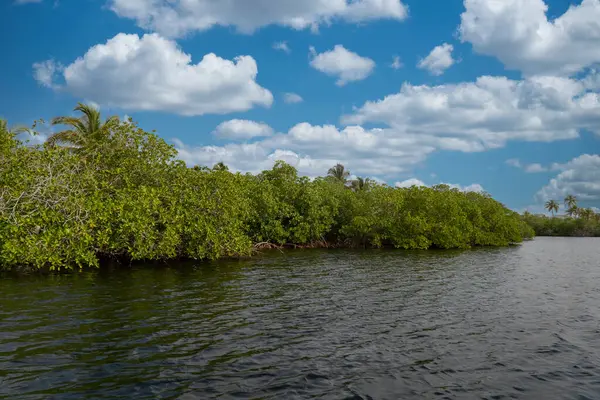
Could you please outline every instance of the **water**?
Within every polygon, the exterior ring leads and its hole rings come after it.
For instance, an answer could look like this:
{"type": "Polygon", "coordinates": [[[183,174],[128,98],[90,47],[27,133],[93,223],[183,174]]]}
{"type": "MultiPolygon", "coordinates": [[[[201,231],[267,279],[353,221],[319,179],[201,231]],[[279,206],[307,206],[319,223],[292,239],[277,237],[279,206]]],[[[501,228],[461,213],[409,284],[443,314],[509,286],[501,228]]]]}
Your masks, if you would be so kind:
{"type": "Polygon", "coordinates": [[[512,398],[535,399],[600,399],[600,239],[540,238],[519,247],[453,252],[349,251],[313,251],[275,252],[254,260],[185,266],[94,272],[70,276],[0,277],[0,398],[41,399],[159,398],[182,399],[303,399],[512,398]]]}

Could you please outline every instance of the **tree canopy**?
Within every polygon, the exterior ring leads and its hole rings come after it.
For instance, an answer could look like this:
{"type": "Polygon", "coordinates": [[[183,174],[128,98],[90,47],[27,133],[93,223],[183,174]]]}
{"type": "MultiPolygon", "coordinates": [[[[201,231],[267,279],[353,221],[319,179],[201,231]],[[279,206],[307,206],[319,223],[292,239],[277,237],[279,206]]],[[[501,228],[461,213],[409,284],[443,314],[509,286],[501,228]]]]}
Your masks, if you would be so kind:
{"type": "Polygon", "coordinates": [[[252,255],[256,248],[274,246],[331,246],[392,247],[404,249],[453,248],[465,249],[475,246],[505,246],[533,236],[533,231],[519,216],[486,194],[462,192],[456,189],[413,187],[402,190],[359,177],[351,187],[345,185],[350,175],[341,163],[329,169],[327,177],[311,179],[299,175],[295,168],[279,160],[271,168],[256,175],[231,172],[222,162],[211,168],[201,166],[189,167],[179,160],[175,149],[153,133],[146,132],[132,122],[110,118],[103,122],[97,110],[78,105],[82,118],[65,117],[54,121],[71,127],[46,144],[33,146],[23,144],[3,125],[0,137],[0,268],[68,269],[98,266],[104,258],[120,260],[211,259],[252,255]],[[72,151],[73,147],[86,151],[72,151]]]}

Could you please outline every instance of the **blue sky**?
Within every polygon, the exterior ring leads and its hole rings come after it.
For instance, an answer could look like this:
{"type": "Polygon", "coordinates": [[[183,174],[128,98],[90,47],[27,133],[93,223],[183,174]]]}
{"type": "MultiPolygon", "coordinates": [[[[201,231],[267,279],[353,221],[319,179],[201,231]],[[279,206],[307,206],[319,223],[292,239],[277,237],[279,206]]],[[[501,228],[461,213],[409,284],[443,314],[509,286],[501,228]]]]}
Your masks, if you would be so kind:
{"type": "Polygon", "coordinates": [[[164,1],[148,0],[4,0],[0,6],[3,17],[0,49],[9,62],[0,63],[0,115],[13,124],[30,124],[35,119],[70,114],[77,101],[96,103],[105,115],[132,116],[144,129],[153,130],[177,147],[187,164],[211,165],[222,160],[235,170],[256,172],[270,167],[275,160],[284,159],[309,176],[323,175],[330,166],[340,161],[356,175],[378,178],[392,185],[448,183],[469,191],[483,189],[515,210],[540,211],[545,200],[574,193],[584,206],[600,207],[600,12],[600,0],[444,0],[232,0],[224,3],[211,0],[164,1]]]}

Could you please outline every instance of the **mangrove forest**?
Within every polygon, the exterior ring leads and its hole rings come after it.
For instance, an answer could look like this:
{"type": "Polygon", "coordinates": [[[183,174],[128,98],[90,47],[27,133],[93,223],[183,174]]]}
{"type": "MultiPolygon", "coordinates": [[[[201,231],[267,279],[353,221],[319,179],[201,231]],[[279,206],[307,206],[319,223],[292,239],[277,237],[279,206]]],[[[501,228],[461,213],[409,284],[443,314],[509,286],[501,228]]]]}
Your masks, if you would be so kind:
{"type": "Polygon", "coordinates": [[[51,124],[67,128],[53,134],[42,144],[35,145],[18,139],[23,128],[10,129],[4,120],[0,126],[0,266],[4,269],[22,268],[60,270],[99,266],[104,260],[132,261],[143,260],[192,259],[198,260],[248,256],[258,249],[280,247],[392,247],[402,249],[465,249],[477,246],[506,246],[534,236],[534,231],[523,217],[484,193],[465,192],[446,186],[397,188],[360,178],[349,180],[350,174],[342,164],[335,165],[322,177],[312,179],[299,175],[294,167],[278,160],[271,169],[257,174],[230,172],[225,164],[190,167],[177,157],[176,149],[155,134],[142,130],[133,120],[122,121],[115,117],[102,120],[97,110],[81,104],[76,108],[81,117],[56,117],[51,124]]]}

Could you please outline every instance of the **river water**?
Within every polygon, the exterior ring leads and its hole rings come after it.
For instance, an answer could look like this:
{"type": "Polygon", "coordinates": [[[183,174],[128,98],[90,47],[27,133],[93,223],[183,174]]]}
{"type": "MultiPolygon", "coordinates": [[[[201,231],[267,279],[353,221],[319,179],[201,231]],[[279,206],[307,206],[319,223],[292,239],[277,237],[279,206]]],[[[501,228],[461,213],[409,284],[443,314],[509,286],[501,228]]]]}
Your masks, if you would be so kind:
{"type": "Polygon", "coordinates": [[[0,277],[0,398],[35,399],[167,398],[172,399],[402,399],[415,398],[482,399],[600,399],[600,239],[540,238],[517,247],[453,252],[354,251],[339,250],[274,252],[249,260],[166,267],[140,267],[58,276],[0,277]]]}

